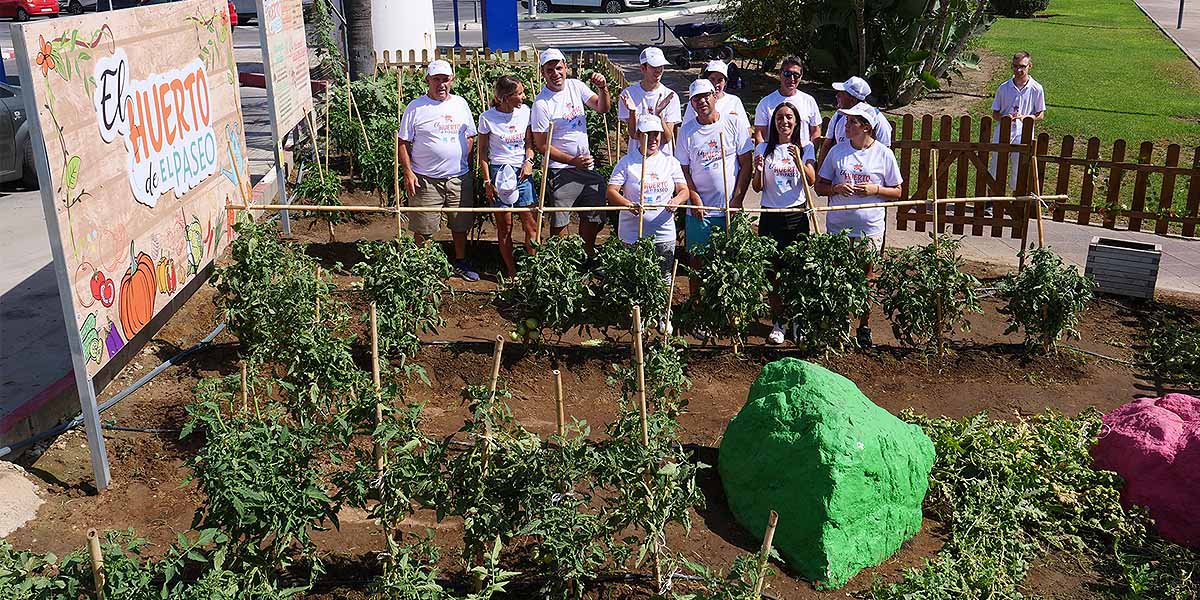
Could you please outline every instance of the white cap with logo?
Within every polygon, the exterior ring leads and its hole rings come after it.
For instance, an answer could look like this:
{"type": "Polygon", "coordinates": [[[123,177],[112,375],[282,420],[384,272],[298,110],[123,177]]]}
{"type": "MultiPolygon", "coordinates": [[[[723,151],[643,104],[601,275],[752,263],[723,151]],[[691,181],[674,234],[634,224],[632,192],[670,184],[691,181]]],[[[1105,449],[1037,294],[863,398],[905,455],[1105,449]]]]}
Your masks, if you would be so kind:
{"type": "Polygon", "coordinates": [[[715,93],[715,88],[709,80],[705,79],[696,79],[689,86],[689,96],[694,97],[698,95],[715,93]]]}
{"type": "Polygon", "coordinates": [[[848,116],[858,116],[864,118],[873,128],[876,124],[876,109],[870,105],[864,102],[860,102],[852,107],[844,109],[839,109],[838,112],[848,116]]]}
{"type": "Polygon", "coordinates": [[[723,60],[711,60],[704,66],[703,73],[706,75],[714,72],[719,73],[724,76],[728,77],[728,66],[723,60]]]}
{"type": "Polygon", "coordinates": [[[444,60],[434,60],[427,65],[427,77],[432,77],[440,75],[451,76],[453,75],[453,70],[450,64],[444,60]]]}
{"type": "Polygon", "coordinates": [[[554,48],[550,48],[541,52],[539,58],[539,66],[543,66],[550,62],[557,61],[567,62],[562,52],[554,48]]]}
{"type": "Polygon", "coordinates": [[[649,114],[643,114],[638,117],[637,122],[637,130],[641,133],[662,132],[663,128],[662,121],[658,116],[649,114]]]}
{"type": "Polygon", "coordinates": [[[860,101],[865,101],[867,97],[871,94],[871,89],[868,83],[860,77],[853,76],[844,82],[832,84],[833,89],[845,92],[860,101]]]}
{"type": "Polygon", "coordinates": [[[639,63],[655,67],[663,67],[671,63],[666,59],[662,50],[657,47],[652,46],[644,49],[640,55],[639,63]]]}

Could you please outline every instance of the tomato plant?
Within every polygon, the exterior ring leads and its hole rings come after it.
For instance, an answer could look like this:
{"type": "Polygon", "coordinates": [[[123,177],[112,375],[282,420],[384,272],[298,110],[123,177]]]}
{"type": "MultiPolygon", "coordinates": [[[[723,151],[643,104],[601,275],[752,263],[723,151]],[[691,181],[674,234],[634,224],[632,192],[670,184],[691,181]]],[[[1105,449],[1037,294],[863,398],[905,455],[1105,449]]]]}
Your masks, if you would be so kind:
{"type": "Polygon", "coordinates": [[[631,326],[631,310],[634,305],[640,305],[644,328],[647,323],[654,323],[665,315],[668,298],[668,287],[662,276],[659,259],[655,251],[653,239],[649,237],[641,238],[635,245],[627,245],[614,235],[598,248],[595,257],[595,266],[592,279],[588,283],[588,299],[583,315],[588,324],[607,330],[610,326],[628,330],[631,326]]]}
{"type": "Polygon", "coordinates": [[[1200,387],[1200,323],[1185,314],[1179,314],[1153,318],[1151,327],[1145,341],[1145,348],[1138,357],[1140,364],[1150,372],[1169,381],[1200,387]]]}
{"type": "Polygon", "coordinates": [[[516,277],[503,281],[500,296],[504,310],[516,321],[526,323],[528,329],[539,332],[530,336],[536,340],[540,338],[540,329],[546,328],[559,335],[579,324],[585,308],[588,292],[584,281],[583,268],[586,257],[581,237],[573,236],[552,236],[536,247],[536,253],[531,255],[519,253],[516,277]]]}
{"type": "Polygon", "coordinates": [[[797,328],[797,341],[813,352],[840,351],[852,340],[849,333],[848,319],[862,313],[869,307],[873,294],[866,275],[866,269],[871,256],[864,241],[850,239],[844,232],[835,235],[813,234],[801,237],[783,251],[780,261],[782,268],[778,271],[777,293],[780,298],[780,314],[775,315],[776,320],[790,323],[797,328]]]}
{"type": "Polygon", "coordinates": [[[1047,248],[1032,248],[1021,252],[1027,259],[1025,268],[1017,273],[1007,275],[998,283],[997,296],[1007,303],[999,311],[1009,318],[1005,334],[1020,330],[1024,332],[1026,345],[1039,347],[1043,352],[1051,351],[1062,337],[1078,337],[1078,332],[1074,329],[1087,305],[1094,297],[1095,281],[1081,273],[1074,265],[1064,264],[1062,259],[1047,248]]]}
{"type": "Polygon", "coordinates": [[[958,254],[959,241],[951,239],[942,239],[936,248],[934,244],[889,250],[880,262],[877,288],[883,308],[892,324],[893,333],[901,343],[914,347],[929,348],[943,335],[950,334],[956,329],[970,331],[967,312],[982,314],[977,293],[980,284],[978,279],[962,271],[963,261],[958,254]]]}
{"type": "Polygon", "coordinates": [[[777,248],[773,239],[756,234],[748,217],[740,214],[732,219],[729,231],[714,231],[708,243],[695,253],[704,265],[698,270],[688,269],[690,276],[700,278],[700,292],[689,298],[680,312],[681,323],[686,331],[732,338],[735,345],[741,344],[750,325],[769,314],[769,308],[765,295],[771,288],[767,273],[777,248]]]}
{"type": "MultiPolygon", "coordinates": [[[[337,207],[342,205],[340,198],[342,187],[340,178],[331,171],[323,174],[316,172],[314,165],[310,165],[299,182],[293,187],[293,191],[300,204],[337,207]]],[[[314,213],[315,217],[327,223],[330,227],[330,238],[333,238],[332,226],[344,222],[349,214],[341,211],[319,211],[314,213]]]]}
{"type": "MultiPolygon", "coordinates": [[[[684,559],[683,566],[692,573],[692,578],[698,582],[685,586],[684,591],[672,593],[674,600],[758,600],[764,596],[759,591],[758,585],[759,581],[774,574],[773,569],[761,563],[758,555],[743,554],[735,558],[728,574],[703,564],[684,559]]],[[[773,550],[771,555],[778,556],[773,550]]]]}
{"type": "Polygon", "coordinates": [[[393,241],[376,241],[362,242],[357,246],[365,259],[353,267],[353,274],[362,278],[363,295],[367,301],[376,303],[380,353],[386,356],[400,355],[409,358],[415,355],[419,347],[419,334],[433,332],[445,323],[440,314],[444,294],[449,288],[446,282],[453,271],[443,251],[435,243],[419,244],[408,235],[393,241]]]}

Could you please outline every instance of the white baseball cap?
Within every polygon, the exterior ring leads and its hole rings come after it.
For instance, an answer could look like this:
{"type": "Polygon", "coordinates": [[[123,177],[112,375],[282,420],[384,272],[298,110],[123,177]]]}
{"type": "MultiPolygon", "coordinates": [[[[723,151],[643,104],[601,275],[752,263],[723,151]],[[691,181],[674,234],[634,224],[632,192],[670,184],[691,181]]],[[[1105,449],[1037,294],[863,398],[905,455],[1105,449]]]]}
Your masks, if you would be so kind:
{"type": "Polygon", "coordinates": [[[705,94],[715,93],[715,89],[711,82],[703,78],[692,81],[689,87],[689,96],[694,97],[698,95],[705,94]]]}
{"type": "Polygon", "coordinates": [[[541,52],[539,58],[539,66],[543,66],[548,63],[554,61],[558,61],[567,62],[562,52],[554,48],[550,48],[541,52]]]}
{"type": "Polygon", "coordinates": [[[453,76],[453,70],[450,64],[444,60],[434,60],[427,65],[427,77],[433,77],[439,75],[453,76]]]}
{"type": "Polygon", "coordinates": [[[641,133],[660,132],[664,131],[661,119],[658,116],[649,114],[643,114],[638,117],[637,122],[637,130],[641,133]]]}
{"type": "Polygon", "coordinates": [[[706,75],[713,72],[719,73],[728,78],[728,66],[723,60],[711,60],[704,66],[703,73],[706,75]]]}
{"type": "Polygon", "coordinates": [[[657,47],[652,46],[644,49],[640,55],[639,63],[648,65],[652,67],[661,67],[671,64],[665,57],[661,49],[657,47]]]}
{"type": "Polygon", "coordinates": [[[833,83],[832,88],[839,91],[844,91],[860,101],[864,101],[871,93],[871,89],[868,83],[863,79],[857,76],[853,76],[844,82],[840,83],[833,83]]]}
{"type": "Polygon", "coordinates": [[[876,109],[870,105],[864,102],[860,102],[853,107],[844,109],[839,109],[838,112],[848,116],[858,116],[864,118],[872,126],[876,126],[876,109]]]}

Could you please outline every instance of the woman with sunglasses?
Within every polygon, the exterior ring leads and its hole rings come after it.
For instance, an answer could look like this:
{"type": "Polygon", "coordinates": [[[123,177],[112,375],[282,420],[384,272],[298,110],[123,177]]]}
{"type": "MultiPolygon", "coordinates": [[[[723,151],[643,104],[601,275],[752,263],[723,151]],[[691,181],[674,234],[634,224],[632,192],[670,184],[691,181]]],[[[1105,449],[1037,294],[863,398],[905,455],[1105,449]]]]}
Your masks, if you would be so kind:
{"type": "MultiPolygon", "coordinates": [[[[479,140],[477,144],[478,158],[488,200],[498,207],[528,207],[535,204],[531,180],[534,154],[529,128],[530,108],[526,105],[523,84],[509,76],[502,76],[496,81],[492,107],[480,115],[478,125],[479,140]]],[[[495,213],[498,243],[506,275],[513,278],[516,271],[512,239],[513,213],[495,213]]],[[[531,242],[536,234],[536,222],[532,212],[518,213],[524,231],[526,252],[533,253],[531,242]]]]}
{"type": "MultiPolygon", "coordinates": [[[[902,177],[896,158],[891,149],[874,138],[874,111],[868,106],[859,104],[853,107],[838,110],[845,118],[846,141],[836,144],[821,164],[815,190],[818,195],[829,196],[829,206],[841,206],[879,203],[900,198],[902,177]]],[[[883,252],[886,227],[886,208],[865,208],[860,209],[831,211],[827,213],[827,231],[832,234],[846,231],[851,238],[867,240],[872,253],[883,252]]],[[[863,347],[870,347],[872,343],[868,321],[869,309],[860,318],[856,336],[858,344],[863,347]]],[[[867,276],[873,278],[873,264],[868,264],[867,276]]]]}
{"type": "MultiPolygon", "coordinates": [[[[809,184],[815,182],[815,160],[814,145],[807,140],[801,126],[802,119],[795,105],[785,102],[776,107],[769,124],[767,140],[755,148],[752,184],[755,191],[761,193],[761,207],[766,208],[798,208],[807,205],[804,176],[809,184]]],[[[762,213],[759,225],[759,234],[774,239],[780,252],[802,236],[809,233],[809,216],[806,212],[774,213],[762,213]]],[[[775,321],[767,340],[771,345],[784,342],[785,331],[782,323],[775,321]]],[[[773,313],[779,314],[780,298],[772,293],[768,297],[773,313]]]]}

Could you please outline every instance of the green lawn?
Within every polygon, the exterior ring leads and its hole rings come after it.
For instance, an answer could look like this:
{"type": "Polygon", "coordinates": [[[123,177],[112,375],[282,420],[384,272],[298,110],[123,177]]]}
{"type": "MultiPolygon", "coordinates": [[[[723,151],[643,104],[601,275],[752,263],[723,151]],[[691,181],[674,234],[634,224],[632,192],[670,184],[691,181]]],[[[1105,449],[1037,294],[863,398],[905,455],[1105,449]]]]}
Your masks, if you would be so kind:
{"type": "MultiPolygon", "coordinates": [[[[1200,73],[1184,55],[1130,0],[1052,0],[1046,13],[1059,15],[1043,19],[999,19],[979,41],[982,47],[1006,57],[1022,49],[1033,54],[1033,75],[1046,89],[1048,109],[1044,130],[1056,136],[1099,137],[1106,148],[1116,139],[1126,139],[1132,148],[1142,141],[1171,141],[1187,147],[1200,145],[1200,73]]],[[[998,72],[990,91],[1012,75],[1005,69],[998,72]]],[[[990,99],[979,106],[980,113],[990,112],[990,99]]]]}

